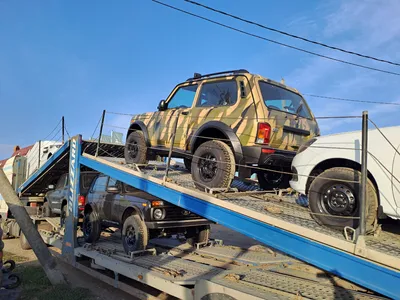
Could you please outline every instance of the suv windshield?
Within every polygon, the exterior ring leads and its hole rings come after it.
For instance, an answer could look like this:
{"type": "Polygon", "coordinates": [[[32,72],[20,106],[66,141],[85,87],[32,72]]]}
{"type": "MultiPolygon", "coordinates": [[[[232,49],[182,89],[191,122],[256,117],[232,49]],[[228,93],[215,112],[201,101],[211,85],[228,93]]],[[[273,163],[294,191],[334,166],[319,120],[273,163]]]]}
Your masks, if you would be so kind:
{"type": "Polygon", "coordinates": [[[300,117],[311,119],[312,117],[310,112],[301,96],[295,93],[283,88],[266,82],[260,81],[259,84],[264,103],[268,108],[286,112],[289,113],[298,115],[300,117]]]}

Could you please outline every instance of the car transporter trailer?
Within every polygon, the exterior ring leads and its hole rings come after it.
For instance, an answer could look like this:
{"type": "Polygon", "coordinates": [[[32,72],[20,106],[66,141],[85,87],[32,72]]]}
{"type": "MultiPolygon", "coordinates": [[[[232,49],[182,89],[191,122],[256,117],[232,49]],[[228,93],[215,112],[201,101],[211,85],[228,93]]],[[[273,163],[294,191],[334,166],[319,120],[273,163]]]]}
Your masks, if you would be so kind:
{"type": "Polygon", "coordinates": [[[192,182],[190,173],[184,168],[170,167],[166,178],[166,164],[152,164],[141,166],[124,164],[123,155],[123,146],[84,141],[79,134],[69,140],[35,173],[19,189],[20,197],[31,191],[45,190],[51,179],[69,170],[70,188],[68,202],[68,210],[64,234],[41,234],[47,243],[61,247],[60,256],[77,268],[89,270],[88,261],[99,270],[96,276],[143,299],[152,299],[151,293],[140,292],[126,283],[135,281],[180,299],[375,299],[383,296],[400,300],[400,235],[389,231],[384,226],[380,233],[373,236],[360,236],[351,230],[346,233],[319,225],[311,218],[308,210],[285,197],[266,192],[236,189],[214,193],[198,191],[192,182]],[[245,251],[238,248],[220,245],[206,245],[188,249],[182,246],[171,246],[163,239],[151,249],[138,254],[125,255],[119,236],[112,233],[103,234],[100,240],[92,245],[79,242],[78,217],[78,204],[80,171],[88,168],[95,170],[243,234],[276,249],[278,251],[245,251]],[[114,278],[103,275],[111,272],[114,278]]]}

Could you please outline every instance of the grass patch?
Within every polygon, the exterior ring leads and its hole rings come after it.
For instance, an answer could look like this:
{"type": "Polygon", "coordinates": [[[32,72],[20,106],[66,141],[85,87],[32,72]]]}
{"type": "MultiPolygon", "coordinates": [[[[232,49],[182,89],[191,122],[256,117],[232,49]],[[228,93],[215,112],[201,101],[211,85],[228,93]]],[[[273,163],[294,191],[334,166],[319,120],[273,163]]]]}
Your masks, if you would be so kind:
{"type": "Polygon", "coordinates": [[[16,263],[20,263],[28,261],[29,260],[25,257],[19,256],[12,253],[11,252],[3,251],[3,262],[4,262],[8,260],[14,260],[16,263]]]}
{"type": "Polygon", "coordinates": [[[25,266],[21,265],[16,272],[20,275],[22,282],[22,291],[20,299],[45,300],[51,300],[55,299],[60,300],[89,300],[93,298],[89,290],[82,288],[72,288],[66,285],[52,286],[47,278],[45,273],[41,267],[42,266],[25,266]]]}
{"type": "Polygon", "coordinates": [[[4,261],[12,259],[17,263],[17,267],[13,272],[19,276],[22,282],[22,291],[20,297],[21,300],[74,300],[90,300],[94,298],[88,289],[80,288],[72,288],[66,285],[52,286],[42,268],[37,262],[21,264],[18,264],[27,260],[26,258],[18,256],[8,252],[4,252],[4,261]]]}

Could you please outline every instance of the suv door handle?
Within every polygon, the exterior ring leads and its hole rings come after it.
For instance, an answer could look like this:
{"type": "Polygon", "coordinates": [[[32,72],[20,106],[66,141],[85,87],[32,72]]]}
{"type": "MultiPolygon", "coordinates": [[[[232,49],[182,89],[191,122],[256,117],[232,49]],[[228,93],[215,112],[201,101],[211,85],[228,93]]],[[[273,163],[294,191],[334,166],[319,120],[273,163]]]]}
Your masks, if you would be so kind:
{"type": "Polygon", "coordinates": [[[188,115],[189,113],[189,111],[184,111],[180,113],[183,115],[188,115]]]}

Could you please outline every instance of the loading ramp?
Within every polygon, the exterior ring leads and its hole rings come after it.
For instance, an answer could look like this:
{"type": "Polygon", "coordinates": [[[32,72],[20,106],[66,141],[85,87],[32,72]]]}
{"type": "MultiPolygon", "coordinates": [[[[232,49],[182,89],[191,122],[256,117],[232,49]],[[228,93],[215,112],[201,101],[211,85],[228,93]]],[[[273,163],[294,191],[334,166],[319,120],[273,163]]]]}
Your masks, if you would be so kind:
{"type": "MultiPolygon", "coordinates": [[[[67,222],[63,243],[63,254],[71,261],[76,261],[76,255],[95,256],[97,261],[108,261],[109,256],[77,246],[76,241],[77,200],[79,185],[77,179],[82,166],[105,174],[227,227],[246,235],[304,262],[308,263],[337,276],[346,279],[370,290],[394,299],[400,299],[400,236],[384,226],[382,231],[377,237],[365,236],[365,244],[361,244],[345,238],[342,232],[318,225],[310,216],[307,210],[283,198],[279,200],[272,194],[256,192],[227,192],[214,195],[196,190],[188,172],[180,167],[169,171],[168,181],[164,179],[166,169],[164,165],[134,166],[126,165],[122,159],[115,158],[122,156],[123,146],[101,145],[98,157],[94,156],[96,144],[85,143],[78,135],[63,146],[49,161],[21,186],[20,191],[23,194],[31,189],[44,187],[43,183],[50,170],[70,170],[70,179],[73,183],[69,201],[67,222]]],[[[214,276],[202,281],[203,285],[223,284],[227,287],[240,283],[225,282],[223,278],[214,276]]],[[[252,269],[244,278],[258,278],[270,281],[277,277],[268,277],[272,274],[255,273],[252,269]]],[[[145,274],[150,274],[148,268],[143,267],[145,274]]],[[[129,268],[133,272],[138,272],[139,268],[129,268]]],[[[117,263],[108,262],[108,268],[117,263]]],[[[117,262],[121,267],[124,262],[117,262]]]]}

